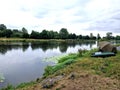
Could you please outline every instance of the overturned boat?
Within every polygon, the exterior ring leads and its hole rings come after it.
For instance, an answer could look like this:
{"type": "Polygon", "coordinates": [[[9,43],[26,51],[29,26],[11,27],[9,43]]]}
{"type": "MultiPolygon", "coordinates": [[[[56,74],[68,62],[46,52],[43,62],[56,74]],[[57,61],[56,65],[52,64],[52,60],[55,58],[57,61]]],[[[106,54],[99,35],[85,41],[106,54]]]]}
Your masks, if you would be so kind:
{"type": "Polygon", "coordinates": [[[96,52],[92,54],[91,57],[106,57],[115,56],[115,53],[111,52],[96,52]]]}

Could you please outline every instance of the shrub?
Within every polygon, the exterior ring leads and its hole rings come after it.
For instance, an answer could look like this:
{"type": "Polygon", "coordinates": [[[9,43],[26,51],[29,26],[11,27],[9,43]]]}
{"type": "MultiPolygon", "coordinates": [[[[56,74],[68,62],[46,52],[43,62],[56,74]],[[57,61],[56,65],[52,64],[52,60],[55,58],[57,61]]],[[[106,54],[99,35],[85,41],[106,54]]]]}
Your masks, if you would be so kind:
{"type": "Polygon", "coordinates": [[[74,59],[78,58],[78,55],[73,53],[72,53],[67,56],[63,57],[58,60],[58,63],[61,63],[69,59],[74,59]]]}
{"type": "Polygon", "coordinates": [[[14,86],[13,86],[9,84],[6,86],[7,87],[0,89],[3,90],[15,90],[14,86]]]}
{"type": "Polygon", "coordinates": [[[60,59],[58,64],[54,66],[47,66],[45,69],[44,75],[43,73],[44,78],[48,76],[49,75],[53,74],[57,71],[64,68],[69,65],[73,63],[74,61],[75,63],[75,58],[79,57],[75,54],[69,54],[69,55],[60,59]]]}
{"type": "Polygon", "coordinates": [[[17,86],[16,88],[23,88],[27,86],[34,85],[36,82],[31,81],[31,82],[22,83],[17,86]]]}

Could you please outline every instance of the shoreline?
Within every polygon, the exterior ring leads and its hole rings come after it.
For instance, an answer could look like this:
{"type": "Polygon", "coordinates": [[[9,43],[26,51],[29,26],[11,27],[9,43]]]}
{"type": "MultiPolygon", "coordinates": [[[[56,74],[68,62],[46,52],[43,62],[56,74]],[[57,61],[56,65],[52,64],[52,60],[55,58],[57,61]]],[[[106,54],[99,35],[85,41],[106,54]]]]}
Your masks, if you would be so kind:
{"type": "MultiPolygon", "coordinates": [[[[119,85],[120,81],[119,75],[120,75],[119,71],[120,67],[119,69],[120,60],[118,60],[120,56],[120,51],[118,51],[117,55],[112,57],[104,58],[96,58],[90,57],[90,55],[91,53],[96,51],[96,49],[93,50],[91,50],[83,51],[81,55],[81,53],[77,53],[69,54],[66,56],[59,59],[58,63],[54,66],[49,66],[45,68],[45,73],[44,73],[42,78],[37,78],[36,81],[26,83],[22,83],[16,87],[11,86],[11,88],[14,88],[14,90],[24,90],[22,89],[29,90],[37,89],[39,88],[41,90],[47,90],[45,89],[55,90],[55,88],[60,88],[57,86],[59,86],[61,82],[62,84],[61,79],[64,82],[68,83],[66,80],[66,78],[67,78],[67,80],[71,80],[72,77],[73,79],[77,80],[82,80],[83,77],[90,79],[89,76],[92,77],[97,77],[98,79],[101,78],[100,81],[101,82],[102,78],[103,78],[108,81],[106,81],[106,82],[111,84],[111,86],[114,90],[113,83],[109,82],[109,81],[114,80],[112,81],[116,83],[116,88],[118,88],[118,83],[119,85]],[[107,77],[108,79],[108,80],[106,79],[107,77]],[[82,74],[82,78],[81,76],[82,74]],[[118,80],[119,82],[117,82],[118,80]],[[113,73],[114,72],[116,73],[113,73]],[[70,77],[68,78],[67,77],[70,77]],[[78,77],[80,78],[77,78],[78,77]]],[[[64,87],[62,88],[67,88],[69,85],[67,87],[67,85],[64,87]]],[[[98,84],[102,85],[100,84],[102,83],[98,83],[98,84]]],[[[67,90],[68,89],[63,89],[65,90],[67,90]]],[[[107,88],[109,88],[108,85],[107,88]]],[[[73,80],[72,82],[74,83],[73,80]]],[[[118,90],[120,89],[115,89],[118,90]]],[[[92,83],[94,83],[93,81],[92,83]]],[[[84,88],[83,86],[82,88],[84,88]]],[[[5,90],[7,90],[6,88],[5,90]]],[[[61,88],[61,85],[60,87],[61,88]]]]}

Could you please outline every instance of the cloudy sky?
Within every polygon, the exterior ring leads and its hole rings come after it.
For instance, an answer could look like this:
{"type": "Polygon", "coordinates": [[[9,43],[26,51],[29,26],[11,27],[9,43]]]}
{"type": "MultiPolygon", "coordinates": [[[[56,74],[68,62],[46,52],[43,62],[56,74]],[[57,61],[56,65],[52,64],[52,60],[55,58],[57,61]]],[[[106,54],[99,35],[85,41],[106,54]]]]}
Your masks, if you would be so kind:
{"type": "Polygon", "coordinates": [[[58,31],[62,28],[67,28],[69,32],[73,33],[86,35],[90,33],[93,33],[95,36],[98,32],[99,33],[102,35],[106,35],[106,32],[112,32],[114,36],[115,34],[119,35],[120,33],[120,0],[0,0],[0,24],[5,24],[8,28],[15,29],[20,29],[23,27],[25,27],[30,33],[33,29],[34,30],[41,32],[44,29],[58,31]]]}

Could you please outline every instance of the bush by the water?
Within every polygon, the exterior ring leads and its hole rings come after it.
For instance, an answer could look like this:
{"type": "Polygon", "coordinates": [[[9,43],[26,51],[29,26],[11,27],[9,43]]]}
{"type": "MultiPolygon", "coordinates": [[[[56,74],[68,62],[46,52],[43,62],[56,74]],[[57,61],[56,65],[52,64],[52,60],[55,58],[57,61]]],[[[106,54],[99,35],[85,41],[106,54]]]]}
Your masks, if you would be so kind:
{"type": "Polygon", "coordinates": [[[46,76],[47,78],[47,76],[52,74],[59,70],[64,68],[68,65],[73,64],[71,63],[75,62],[76,58],[78,58],[78,55],[76,54],[68,54],[70,55],[60,58],[60,61],[59,59],[58,64],[54,66],[47,66],[45,69],[45,73],[43,74],[45,78],[46,76]]]}
{"type": "Polygon", "coordinates": [[[0,89],[3,90],[15,90],[15,87],[9,84],[6,86],[7,87],[0,89]]]}

